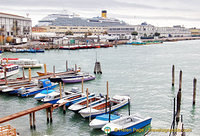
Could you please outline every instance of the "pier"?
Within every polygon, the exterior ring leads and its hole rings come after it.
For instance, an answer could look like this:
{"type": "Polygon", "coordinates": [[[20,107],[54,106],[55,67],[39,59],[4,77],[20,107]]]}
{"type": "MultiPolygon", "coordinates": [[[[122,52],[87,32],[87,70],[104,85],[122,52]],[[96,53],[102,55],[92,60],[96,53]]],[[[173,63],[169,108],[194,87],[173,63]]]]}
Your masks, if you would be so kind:
{"type": "MultiPolygon", "coordinates": [[[[61,72],[53,74],[55,73],[53,73],[42,76],[38,76],[32,77],[30,78],[38,80],[52,77],[53,76],[58,76],[62,75],[71,74],[75,73],[75,71],[68,71],[64,72],[61,72]]],[[[18,79],[13,79],[2,81],[0,81],[0,85],[11,84],[22,83],[29,82],[29,81],[28,77],[27,79],[17,80],[18,79]]]]}
{"type": "Polygon", "coordinates": [[[50,112],[50,120],[52,123],[52,111],[54,111],[50,108],[52,108],[52,104],[48,103],[42,105],[40,105],[36,107],[26,110],[10,115],[6,116],[7,117],[0,118],[0,124],[14,119],[24,116],[29,114],[30,118],[30,128],[34,128],[35,130],[35,119],[36,121],[35,116],[35,112],[39,111],[40,110],[46,109],[47,113],[47,121],[48,119],[48,112],[50,112]]]}

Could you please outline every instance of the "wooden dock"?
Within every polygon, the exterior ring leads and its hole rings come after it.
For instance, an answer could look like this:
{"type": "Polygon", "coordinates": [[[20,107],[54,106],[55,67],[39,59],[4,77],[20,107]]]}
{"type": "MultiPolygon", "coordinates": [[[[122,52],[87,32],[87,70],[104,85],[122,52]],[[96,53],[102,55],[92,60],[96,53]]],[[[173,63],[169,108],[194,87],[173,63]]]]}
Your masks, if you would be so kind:
{"type": "MultiPolygon", "coordinates": [[[[29,81],[28,77],[27,79],[19,79],[21,80],[13,79],[7,80],[7,81],[7,85],[11,84],[15,84],[29,82],[29,81]]],[[[53,73],[51,74],[50,74],[42,76],[38,76],[32,77],[32,79],[36,79],[37,80],[42,79],[49,78],[53,76],[54,76],[54,73],[53,73]]],[[[76,72],[74,71],[65,71],[67,72],[63,72],[55,73],[55,77],[56,76],[64,75],[68,74],[72,74],[76,72]]],[[[0,85],[5,85],[6,83],[5,81],[0,81],[0,85]]]]}
{"type": "Polygon", "coordinates": [[[19,117],[24,116],[31,113],[44,109],[46,109],[52,107],[52,104],[49,103],[45,103],[47,104],[40,105],[36,107],[26,110],[13,114],[2,118],[0,118],[0,124],[14,119],[19,118],[19,117]]]}

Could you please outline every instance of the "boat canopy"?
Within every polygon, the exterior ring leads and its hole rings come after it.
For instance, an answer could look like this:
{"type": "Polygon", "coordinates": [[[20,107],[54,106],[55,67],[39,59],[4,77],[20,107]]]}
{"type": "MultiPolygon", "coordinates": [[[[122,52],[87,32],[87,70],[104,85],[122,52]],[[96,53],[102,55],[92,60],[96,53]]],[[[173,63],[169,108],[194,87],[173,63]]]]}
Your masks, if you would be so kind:
{"type": "MultiPolygon", "coordinates": [[[[109,119],[109,114],[102,114],[104,115],[97,116],[96,119],[104,121],[108,121],[109,119]]],[[[110,121],[115,120],[120,118],[120,116],[114,115],[110,115],[110,120],[112,120],[110,121]]]]}

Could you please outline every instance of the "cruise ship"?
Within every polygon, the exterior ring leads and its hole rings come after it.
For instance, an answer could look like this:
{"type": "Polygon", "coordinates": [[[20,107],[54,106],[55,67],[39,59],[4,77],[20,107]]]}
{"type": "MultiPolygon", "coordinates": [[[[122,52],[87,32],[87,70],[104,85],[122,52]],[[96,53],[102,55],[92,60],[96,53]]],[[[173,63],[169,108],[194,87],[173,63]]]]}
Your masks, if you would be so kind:
{"type": "Polygon", "coordinates": [[[114,18],[107,18],[107,11],[105,10],[102,11],[102,16],[100,17],[86,18],[82,18],[75,14],[72,15],[68,14],[51,14],[45,17],[41,20],[39,22],[37,26],[41,27],[42,26],[83,26],[100,27],[118,26],[128,25],[125,22],[114,18]]]}

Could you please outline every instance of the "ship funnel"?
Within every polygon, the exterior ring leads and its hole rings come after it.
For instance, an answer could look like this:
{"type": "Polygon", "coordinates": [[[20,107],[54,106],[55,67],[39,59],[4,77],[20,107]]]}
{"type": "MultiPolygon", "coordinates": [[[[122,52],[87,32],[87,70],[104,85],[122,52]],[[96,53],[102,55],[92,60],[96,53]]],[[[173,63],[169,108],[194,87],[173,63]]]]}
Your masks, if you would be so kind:
{"type": "Polygon", "coordinates": [[[102,10],[102,18],[107,18],[107,11],[106,10],[102,10]]]}

